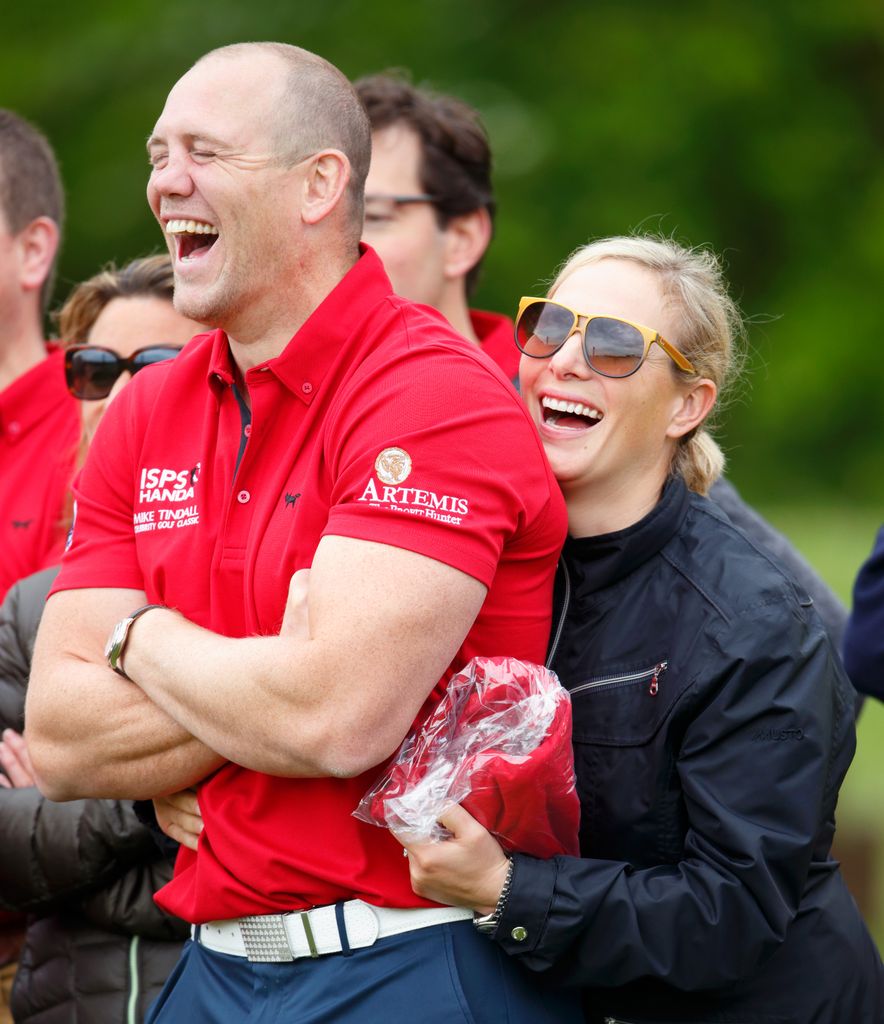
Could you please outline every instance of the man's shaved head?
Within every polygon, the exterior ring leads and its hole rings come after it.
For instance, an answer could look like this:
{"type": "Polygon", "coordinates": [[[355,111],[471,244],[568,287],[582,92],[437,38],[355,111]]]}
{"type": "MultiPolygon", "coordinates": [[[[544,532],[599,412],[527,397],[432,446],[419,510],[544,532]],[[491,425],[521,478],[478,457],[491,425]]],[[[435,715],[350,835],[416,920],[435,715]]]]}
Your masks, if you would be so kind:
{"type": "Polygon", "coordinates": [[[353,87],[345,75],[324,58],[297,46],[276,42],[249,42],[228,45],[211,51],[199,59],[194,66],[214,58],[243,58],[254,54],[277,57],[288,69],[282,95],[276,109],[278,124],[270,129],[277,141],[280,158],[290,165],[319,150],[330,148],[340,150],[347,156],[352,168],[348,189],[354,210],[361,224],[364,185],[371,157],[370,125],[362,104],[353,87]]]}

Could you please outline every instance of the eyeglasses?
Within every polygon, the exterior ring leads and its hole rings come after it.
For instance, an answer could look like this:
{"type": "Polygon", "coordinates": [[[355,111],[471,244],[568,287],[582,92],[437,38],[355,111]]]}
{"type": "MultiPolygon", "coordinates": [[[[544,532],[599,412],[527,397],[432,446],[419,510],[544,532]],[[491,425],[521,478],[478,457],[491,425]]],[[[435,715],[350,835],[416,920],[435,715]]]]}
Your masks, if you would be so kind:
{"type": "Polygon", "coordinates": [[[106,398],[110,393],[116,380],[127,370],[132,376],[147,366],[174,358],[180,350],[179,346],[165,345],[150,346],[139,349],[128,358],[124,358],[111,349],[90,345],[73,345],[66,349],[64,362],[66,385],[72,395],[81,400],[96,400],[106,398]]]}
{"type": "Polygon", "coordinates": [[[590,368],[602,376],[617,378],[627,377],[635,373],[645,360],[652,344],[657,344],[685,372],[696,373],[692,363],[675,347],[654,330],[617,317],[579,313],[557,302],[542,298],[523,297],[520,301],[515,327],[516,343],[522,352],[532,358],[550,358],[577,329],[581,333],[583,354],[590,368]]]}
{"type": "Polygon", "coordinates": [[[424,203],[434,204],[438,198],[429,194],[395,195],[367,194],[365,198],[364,209],[364,219],[366,224],[387,222],[393,219],[398,208],[402,206],[424,203]]]}

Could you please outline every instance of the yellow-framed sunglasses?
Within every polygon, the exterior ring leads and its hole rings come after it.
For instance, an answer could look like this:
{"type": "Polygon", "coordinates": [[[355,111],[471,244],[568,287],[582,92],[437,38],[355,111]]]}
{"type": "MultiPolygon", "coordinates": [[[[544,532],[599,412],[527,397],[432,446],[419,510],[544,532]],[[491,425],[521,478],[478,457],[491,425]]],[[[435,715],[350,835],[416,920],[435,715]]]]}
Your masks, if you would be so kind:
{"type": "Polygon", "coordinates": [[[612,316],[580,313],[553,300],[533,297],[521,297],[515,327],[516,344],[523,353],[532,358],[550,358],[577,329],[581,335],[584,358],[592,370],[603,376],[622,379],[634,374],[645,360],[652,344],[656,344],[686,373],[696,373],[694,366],[680,351],[657,332],[645,326],[612,316]]]}

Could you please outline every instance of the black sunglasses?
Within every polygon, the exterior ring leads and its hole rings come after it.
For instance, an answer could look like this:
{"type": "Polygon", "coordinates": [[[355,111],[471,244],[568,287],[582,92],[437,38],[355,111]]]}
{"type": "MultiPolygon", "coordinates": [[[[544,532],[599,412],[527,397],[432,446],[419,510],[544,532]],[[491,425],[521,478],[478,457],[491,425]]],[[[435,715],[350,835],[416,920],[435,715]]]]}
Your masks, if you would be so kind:
{"type": "Polygon", "coordinates": [[[66,349],[64,362],[66,385],[72,395],[81,400],[96,400],[106,398],[110,393],[115,382],[124,371],[133,375],[147,366],[174,358],[180,350],[179,346],[157,345],[141,348],[126,359],[111,349],[90,345],[74,345],[66,349]]]}

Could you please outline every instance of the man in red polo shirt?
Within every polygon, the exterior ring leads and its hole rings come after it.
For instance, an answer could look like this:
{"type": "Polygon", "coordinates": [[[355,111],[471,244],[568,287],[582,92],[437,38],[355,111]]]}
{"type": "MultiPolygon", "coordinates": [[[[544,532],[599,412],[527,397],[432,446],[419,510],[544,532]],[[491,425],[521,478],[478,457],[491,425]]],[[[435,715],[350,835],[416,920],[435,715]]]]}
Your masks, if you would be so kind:
{"type": "Polygon", "coordinates": [[[491,175],[491,153],[488,138],[477,111],[456,98],[419,89],[398,74],[384,73],[359,79],[354,85],[369,117],[372,130],[372,159],[366,183],[364,240],[377,249],[397,294],[438,309],[460,333],[475,343],[513,380],[517,378],[520,353],[514,343],[512,321],[504,315],[469,309],[469,300],[477,284],[482,261],[492,236],[495,205],[491,175]]]}
{"type": "Polygon", "coordinates": [[[63,194],[57,165],[50,144],[33,126],[9,110],[0,110],[0,601],[13,582],[59,559],[64,541],[63,511],[80,429],[78,403],[66,392],[61,352],[44,342],[42,327],[44,308],[51,289],[63,215],[63,194]]]}
{"type": "MultiPolygon", "coordinates": [[[[63,514],[80,428],[78,404],[65,390],[61,353],[43,341],[42,323],[45,304],[50,291],[63,216],[63,194],[55,156],[43,135],[15,113],[0,108],[0,601],[13,583],[60,558],[65,534],[63,514]]],[[[0,1022],[9,1021],[8,998],[23,933],[22,918],[0,913],[0,1022]]]]}
{"type": "Polygon", "coordinates": [[[416,720],[438,699],[452,673],[476,653],[544,660],[554,565],[566,528],[564,507],[530,421],[505,376],[434,311],[393,296],[378,256],[359,244],[370,143],[365,114],[345,76],[316,55],[282,44],[240,44],[207,54],[174,87],[147,144],[152,165],[147,197],[173,252],[178,310],[217,329],[195,339],[175,361],[145,369],[109,408],[77,485],[73,540],[41,624],[28,699],[28,743],[41,788],[56,800],[92,796],[149,797],[196,785],[204,826],[197,851],[182,850],[173,881],[156,897],[163,907],[198,926],[151,1019],[329,1021],[412,1021],[472,1019],[526,1021],[578,1021],[572,997],[543,990],[474,929],[468,911],[440,907],[413,895],[400,846],[389,833],[356,820],[350,812],[416,720]],[[309,636],[293,629],[286,613],[291,577],[310,566],[309,636]]]}

